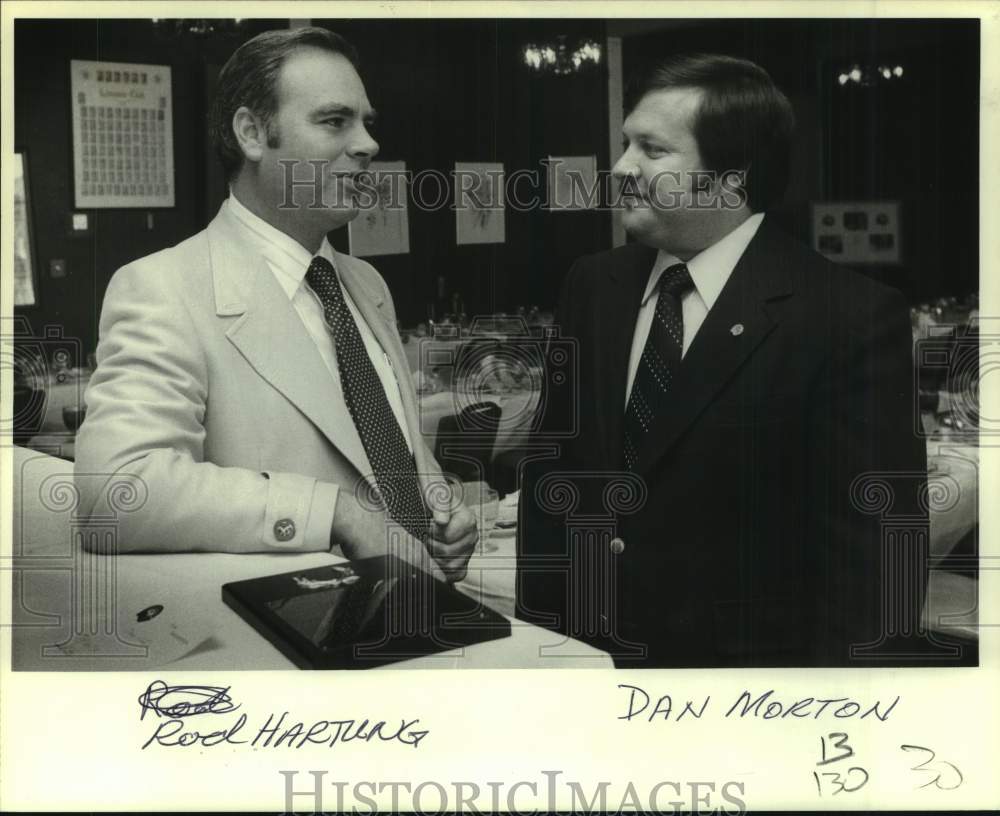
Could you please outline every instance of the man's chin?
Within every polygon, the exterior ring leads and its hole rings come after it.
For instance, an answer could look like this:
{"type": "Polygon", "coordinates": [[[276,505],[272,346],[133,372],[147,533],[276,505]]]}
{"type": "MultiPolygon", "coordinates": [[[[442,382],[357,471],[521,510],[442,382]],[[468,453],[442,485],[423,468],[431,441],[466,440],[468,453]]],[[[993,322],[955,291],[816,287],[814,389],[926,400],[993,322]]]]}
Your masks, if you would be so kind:
{"type": "Polygon", "coordinates": [[[329,208],[327,213],[328,231],[334,230],[344,226],[355,219],[359,214],[359,210],[356,206],[350,205],[341,205],[343,206],[329,208]]]}
{"type": "Polygon", "coordinates": [[[622,211],[621,220],[622,225],[631,237],[639,241],[643,241],[645,236],[650,235],[651,229],[647,212],[642,212],[636,209],[627,209],[622,211]]]}

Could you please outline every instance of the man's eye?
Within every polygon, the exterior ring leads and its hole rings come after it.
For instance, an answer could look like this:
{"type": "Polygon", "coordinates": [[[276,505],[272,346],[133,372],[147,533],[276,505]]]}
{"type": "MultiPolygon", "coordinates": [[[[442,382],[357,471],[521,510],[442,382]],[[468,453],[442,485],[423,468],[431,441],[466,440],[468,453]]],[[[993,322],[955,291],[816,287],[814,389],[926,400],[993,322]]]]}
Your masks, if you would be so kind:
{"type": "Polygon", "coordinates": [[[326,124],[337,129],[341,128],[345,125],[346,119],[343,117],[332,117],[324,120],[324,124],[326,124]]]}
{"type": "Polygon", "coordinates": [[[657,157],[665,155],[668,152],[663,148],[652,145],[644,145],[644,151],[648,156],[653,157],[657,157]]]}

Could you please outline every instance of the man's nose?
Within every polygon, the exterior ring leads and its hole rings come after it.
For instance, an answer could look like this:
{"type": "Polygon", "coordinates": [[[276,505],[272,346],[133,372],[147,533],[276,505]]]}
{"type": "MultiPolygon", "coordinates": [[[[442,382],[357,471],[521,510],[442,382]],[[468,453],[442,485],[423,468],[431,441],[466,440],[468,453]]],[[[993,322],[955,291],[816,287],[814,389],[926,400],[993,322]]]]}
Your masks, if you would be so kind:
{"type": "Polygon", "coordinates": [[[350,155],[355,158],[371,160],[378,154],[380,147],[365,127],[361,126],[357,129],[357,134],[349,150],[350,155]]]}
{"type": "Polygon", "coordinates": [[[629,176],[633,177],[637,175],[637,168],[635,162],[632,157],[630,150],[626,150],[612,168],[612,174],[617,180],[622,180],[629,176]]]}

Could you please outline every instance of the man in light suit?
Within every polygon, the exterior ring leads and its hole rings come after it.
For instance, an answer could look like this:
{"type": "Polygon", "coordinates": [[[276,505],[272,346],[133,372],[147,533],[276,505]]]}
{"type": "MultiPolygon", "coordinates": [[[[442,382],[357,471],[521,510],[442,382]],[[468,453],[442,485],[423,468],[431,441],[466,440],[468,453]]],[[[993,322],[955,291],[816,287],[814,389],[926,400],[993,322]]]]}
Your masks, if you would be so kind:
{"type": "Polygon", "coordinates": [[[440,576],[459,581],[478,535],[470,511],[453,499],[420,435],[414,388],[397,332],[392,299],[383,279],[368,263],[333,251],[325,235],[357,215],[357,174],[366,169],[379,148],[367,130],[375,116],[356,68],[357,54],[343,38],[320,28],[267,32],[240,46],[221,72],[212,124],[217,149],[230,179],[230,196],[207,229],[178,245],[127,265],[114,275],[103,302],[97,369],[87,391],[88,414],[78,437],[76,471],[84,509],[98,515],[116,501],[113,486],[131,478],[139,493],[120,515],[118,546],[122,551],[318,551],[338,547],[351,559],[385,552],[389,521],[402,543],[402,555],[440,576]],[[314,173],[315,185],[288,184],[314,173]]]}
{"type": "MultiPolygon", "coordinates": [[[[626,149],[614,169],[624,191],[623,224],[638,242],[577,261],[563,284],[558,320],[564,336],[578,343],[577,436],[561,444],[559,459],[528,464],[522,491],[518,596],[519,616],[601,644],[623,666],[871,665],[912,649],[884,628],[902,625],[881,608],[897,575],[883,574],[883,529],[903,537],[907,626],[916,623],[925,582],[927,511],[917,500],[926,484],[925,448],[915,431],[908,307],[898,292],[830,262],[783,234],[767,213],[787,184],[793,121],[792,107],[761,67],[725,56],[700,55],[668,59],[639,84],[623,128],[626,149]]],[[[568,416],[565,406],[549,406],[553,416],[568,416]]]]}

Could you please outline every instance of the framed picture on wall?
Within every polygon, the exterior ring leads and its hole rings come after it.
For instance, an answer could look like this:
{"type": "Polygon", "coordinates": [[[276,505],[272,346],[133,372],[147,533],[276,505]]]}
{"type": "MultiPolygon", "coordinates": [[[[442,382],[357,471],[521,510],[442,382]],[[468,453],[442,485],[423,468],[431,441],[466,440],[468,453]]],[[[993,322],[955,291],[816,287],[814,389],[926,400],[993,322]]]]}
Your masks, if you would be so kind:
{"type": "Polygon", "coordinates": [[[812,226],[813,248],[833,261],[848,264],[899,264],[901,260],[900,206],[898,201],[869,201],[865,202],[812,202],[812,226]]]}
{"type": "Polygon", "coordinates": [[[144,208],[173,207],[175,202],[171,66],[71,60],[71,77],[75,208],[144,208]]]}
{"type": "Polygon", "coordinates": [[[15,150],[14,170],[14,305],[20,307],[37,305],[37,261],[34,249],[32,216],[27,156],[23,150],[15,150]]]}

